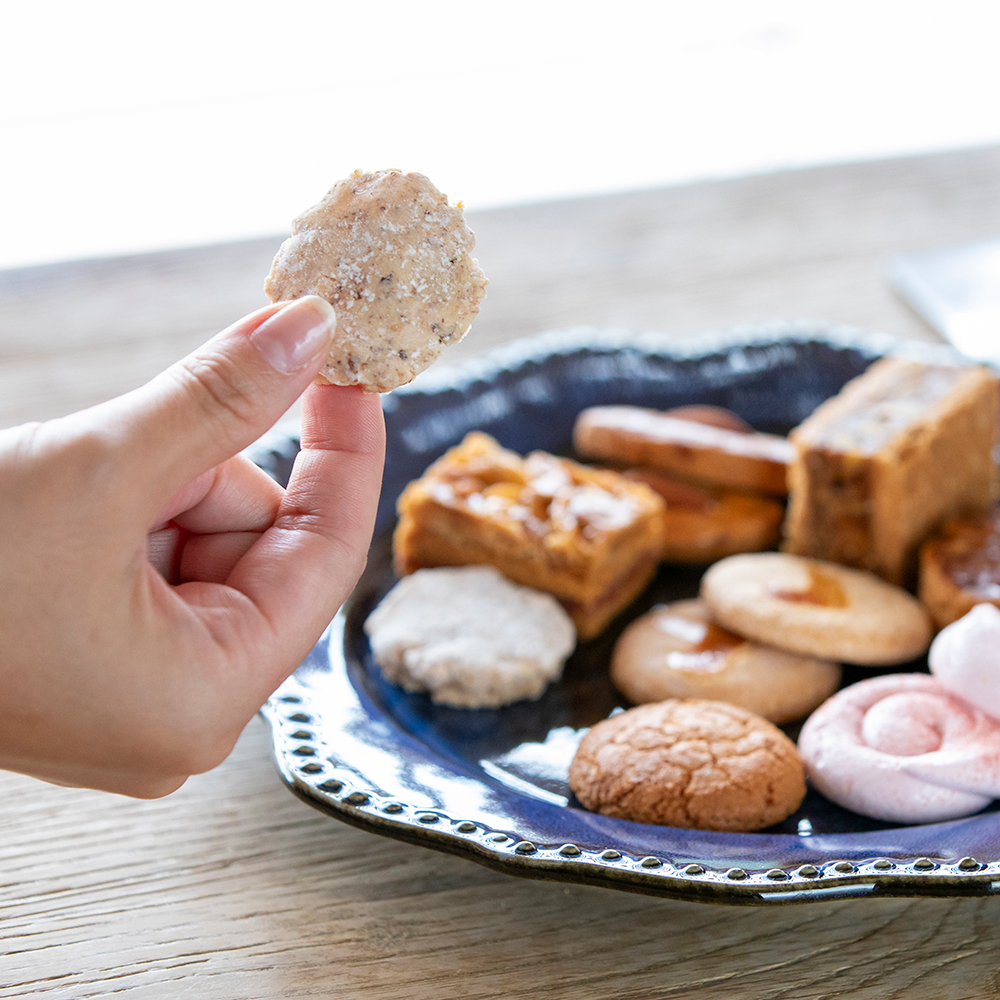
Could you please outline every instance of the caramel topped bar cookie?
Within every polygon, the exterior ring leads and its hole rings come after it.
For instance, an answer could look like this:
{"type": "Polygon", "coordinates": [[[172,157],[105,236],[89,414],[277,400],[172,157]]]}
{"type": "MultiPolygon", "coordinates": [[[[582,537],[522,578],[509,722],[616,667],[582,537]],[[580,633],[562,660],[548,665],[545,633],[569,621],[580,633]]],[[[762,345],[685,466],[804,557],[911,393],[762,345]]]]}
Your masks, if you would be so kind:
{"type": "Polygon", "coordinates": [[[385,169],[374,173],[357,173],[335,185],[321,201],[293,221],[292,236],[281,245],[264,286],[272,302],[315,293],[333,304],[338,319],[333,344],[321,378],[331,384],[361,386],[368,391],[385,392],[409,381],[438,357],[444,347],[462,339],[478,312],[488,281],[471,253],[476,242],[459,205],[452,205],[424,175],[385,169]]]}
{"type": "Polygon", "coordinates": [[[997,495],[994,456],[1000,422],[1000,394],[997,376],[981,366],[932,364],[896,357],[881,359],[824,404],[790,434],[796,452],[789,470],[790,499],[785,545],[787,551],[874,571],[894,584],[906,581],[913,571],[917,546],[943,519],[989,508],[997,495]]]}
{"type": "Polygon", "coordinates": [[[582,639],[594,636],[648,584],[658,562],[662,548],[663,501],[651,489],[608,470],[591,469],[541,451],[523,457],[504,448],[485,433],[472,432],[405,489],[398,502],[399,520],[393,539],[395,569],[400,576],[426,567],[482,564],[493,565],[513,581],[553,594],[569,612],[582,639]]]}

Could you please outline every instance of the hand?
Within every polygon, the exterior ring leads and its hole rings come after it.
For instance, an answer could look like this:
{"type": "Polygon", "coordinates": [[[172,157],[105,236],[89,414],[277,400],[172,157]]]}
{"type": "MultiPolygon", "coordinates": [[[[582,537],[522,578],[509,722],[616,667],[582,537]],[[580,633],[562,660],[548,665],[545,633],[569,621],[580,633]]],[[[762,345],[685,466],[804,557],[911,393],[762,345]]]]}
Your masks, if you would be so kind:
{"type": "Polygon", "coordinates": [[[263,308],[234,325],[139,390],[69,417],[0,431],[0,766],[52,781],[147,797],[163,796],[224,759],[256,710],[305,657],[361,575],[374,521],[385,448],[380,398],[357,389],[311,384],[328,351],[334,321],[332,308],[315,296],[263,308]],[[304,391],[302,446],[286,492],[238,453],[277,420],[304,391]]]}

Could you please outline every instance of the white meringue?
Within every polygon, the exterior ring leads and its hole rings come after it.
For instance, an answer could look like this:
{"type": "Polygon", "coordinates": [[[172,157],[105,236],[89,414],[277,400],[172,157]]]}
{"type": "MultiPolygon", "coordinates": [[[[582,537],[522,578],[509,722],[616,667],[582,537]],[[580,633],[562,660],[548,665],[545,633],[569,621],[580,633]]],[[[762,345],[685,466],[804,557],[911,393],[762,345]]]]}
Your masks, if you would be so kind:
{"type": "Polygon", "coordinates": [[[1000,717],[1000,609],[989,603],[982,603],[972,608],[966,615],[944,628],[933,641],[929,653],[930,670],[943,686],[994,716],[1000,717]]]}

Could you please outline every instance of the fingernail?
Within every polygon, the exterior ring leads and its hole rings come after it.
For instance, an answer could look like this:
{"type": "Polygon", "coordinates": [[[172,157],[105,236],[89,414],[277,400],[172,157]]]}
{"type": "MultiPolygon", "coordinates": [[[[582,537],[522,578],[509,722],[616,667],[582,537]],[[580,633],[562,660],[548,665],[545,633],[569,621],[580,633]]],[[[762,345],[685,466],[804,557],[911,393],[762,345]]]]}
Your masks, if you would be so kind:
{"type": "Polygon", "coordinates": [[[284,374],[289,374],[301,370],[326,352],[331,334],[336,324],[336,317],[332,306],[323,299],[313,294],[292,301],[258,327],[250,336],[250,340],[274,369],[284,374]]]}

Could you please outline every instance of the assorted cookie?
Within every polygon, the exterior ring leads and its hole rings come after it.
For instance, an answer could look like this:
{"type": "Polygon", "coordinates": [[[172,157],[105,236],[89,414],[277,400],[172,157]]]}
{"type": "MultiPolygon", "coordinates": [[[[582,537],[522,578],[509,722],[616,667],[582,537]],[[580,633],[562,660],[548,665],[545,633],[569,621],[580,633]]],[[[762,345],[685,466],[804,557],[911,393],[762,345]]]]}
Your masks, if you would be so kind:
{"type": "Polygon", "coordinates": [[[330,354],[320,379],[336,385],[359,385],[368,391],[386,392],[411,380],[437,358],[445,346],[461,341],[478,312],[488,282],[472,254],[475,243],[459,205],[452,205],[423,174],[386,170],[370,173],[357,172],[334,186],[321,201],[293,221],[292,236],[281,245],[265,284],[265,292],[273,302],[315,293],[333,304],[338,319],[330,354]]]}
{"type": "Polygon", "coordinates": [[[782,820],[798,808],[806,792],[803,766],[795,744],[774,725],[742,708],[725,703],[695,699],[674,699],[617,713],[591,727],[582,740],[569,769],[569,783],[582,805],[603,815],[640,822],[716,831],[748,831],[762,829],[782,820]]]}
{"type": "Polygon", "coordinates": [[[612,657],[610,677],[616,688],[636,705],[674,698],[693,698],[721,701],[740,706],[774,723],[786,723],[805,716],[831,695],[841,683],[840,665],[753,642],[712,622],[704,601],[693,599],[658,606],[632,622],[617,640],[612,657]]]}
{"type": "Polygon", "coordinates": [[[566,613],[552,596],[513,583],[489,565],[420,570],[401,579],[368,617],[364,625],[374,659],[388,681],[410,691],[426,691],[435,702],[466,708],[499,707],[519,700],[538,698],[550,682],[560,677],[565,660],[576,644],[575,628],[566,613]]]}
{"type": "MultiPolygon", "coordinates": [[[[612,467],[594,468],[541,452],[522,457],[475,431],[426,470],[400,496],[393,562],[404,583],[428,573],[490,572],[532,588],[568,614],[581,640],[594,637],[645,588],[658,562],[708,564],[698,598],[656,606],[624,628],[610,657],[610,681],[632,705],[587,730],[569,769],[570,786],[582,806],[610,817],[708,830],[751,831],[774,825],[799,808],[807,775],[827,798],[859,813],[896,822],[926,822],[970,813],[1000,794],[1000,720],[975,699],[983,691],[1000,714],[1000,683],[983,651],[1000,641],[1000,609],[984,604],[940,634],[930,654],[934,675],[884,675],[839,691],[842,663],[876,668],[909,662],[926,652],[935,631],[986,599],[1000,601],[1000,512],[948,520],[928,542],[934,523],[960,510],[980,510],[995,499],[994,447],[1000,409],[997,378],[977,366],[933,366],[892,358],[874,365],[785,439],[755,431],[729,410],[697,405],[660,412],[634,407],[595,407],[581,412],[573,429],[576,453],[612,467]],[[922,541],[920,600],[903,589],[922,541]],[[774,726],[806,717],[799,748],[774,726]],[[791,489],[787,517],[781,497],[791,489]]],[[[450,631],[436,636],[429,609],[446,595],[454,613],[474,598],[462,584],[427,590],[413,584],[428,606],[401,620],[424,638],[384,640],[397,611],[388,596],[368,622],[375,660],[390,680],[454,705],[488,706],[536,696],[559,670],[570,647],[554,642],[557,668],[526,635],[531,652],[499,653],[503,632],[523,628],[530,616],[477,605],[487,631],[464,641],[465,659],[448,652],[450,631]]]]}
{"type": "Polygon", "coordinates": [[[933,635],[929,615],[921,603],[902,589],[889,584],[872,574],[830,563],[783,553],[758,553],[733,556],[715,563],[702,578],[701,595],[716,621],[748,637],[799,653],[864,666],[883,666],[908,662],[925,652],[933,635]]]}

